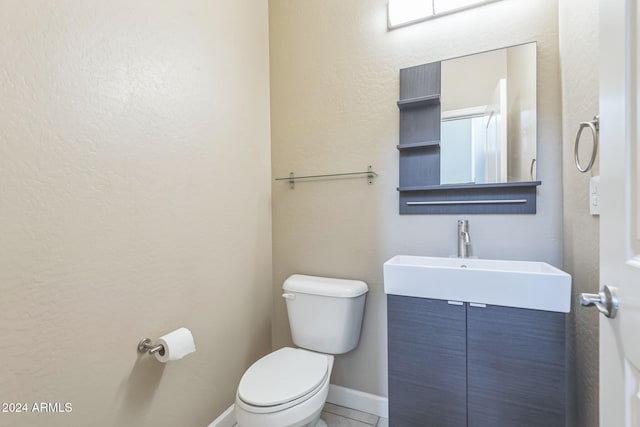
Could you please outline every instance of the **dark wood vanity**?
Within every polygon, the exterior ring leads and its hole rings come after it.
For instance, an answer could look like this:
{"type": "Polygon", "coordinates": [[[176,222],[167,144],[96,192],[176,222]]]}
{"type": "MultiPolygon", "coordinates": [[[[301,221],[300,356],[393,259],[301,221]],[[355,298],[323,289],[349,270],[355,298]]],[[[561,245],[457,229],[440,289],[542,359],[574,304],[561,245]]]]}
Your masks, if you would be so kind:
{"type": "Polygon", "coordinates": [[[390,427],[562,427],[566,426],[567,392],[565,329],[566,313],[392,295],[387,295],[388,319],[389,411],[390,427]]]}

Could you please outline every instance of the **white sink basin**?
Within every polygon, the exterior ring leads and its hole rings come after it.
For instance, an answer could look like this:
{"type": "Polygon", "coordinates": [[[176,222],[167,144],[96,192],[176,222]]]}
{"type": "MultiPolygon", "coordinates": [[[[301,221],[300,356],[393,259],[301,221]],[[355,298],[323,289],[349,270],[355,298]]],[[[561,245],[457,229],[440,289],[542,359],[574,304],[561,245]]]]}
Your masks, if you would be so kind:
{"type": "Polygon", "coordinates": [[[571,275],[543,262],[431,257],[398,255],[384,263],[384,288],[386,294],[467,302],[559,312],[569,312],[571,305],[571,275]]]}

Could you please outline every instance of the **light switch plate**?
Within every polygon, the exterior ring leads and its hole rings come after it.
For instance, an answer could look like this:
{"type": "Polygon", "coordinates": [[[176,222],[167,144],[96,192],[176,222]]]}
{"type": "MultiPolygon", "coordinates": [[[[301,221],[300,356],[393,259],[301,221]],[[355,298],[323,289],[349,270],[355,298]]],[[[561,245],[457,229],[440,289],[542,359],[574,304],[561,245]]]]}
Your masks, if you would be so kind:
{"type": "Polygon", "coordinates": [[[590,187],[589,191],[590,195],[589,199],[590,201],[590,215],[600,215],[600,203],[599,196],[600,176],[595,176],[590,179],[590,187]]]}

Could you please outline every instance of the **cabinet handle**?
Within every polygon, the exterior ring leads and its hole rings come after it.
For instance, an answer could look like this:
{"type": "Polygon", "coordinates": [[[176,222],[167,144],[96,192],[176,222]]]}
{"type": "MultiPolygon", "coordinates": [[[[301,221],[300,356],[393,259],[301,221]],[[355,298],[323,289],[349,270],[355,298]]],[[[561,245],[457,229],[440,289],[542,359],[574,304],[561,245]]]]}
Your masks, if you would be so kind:
{"type": "Polygon", "coordinates": [[[472,307],[481,308],[486,308],[486,304],[482,303],[470,303],[468,304],[472,307]]]}

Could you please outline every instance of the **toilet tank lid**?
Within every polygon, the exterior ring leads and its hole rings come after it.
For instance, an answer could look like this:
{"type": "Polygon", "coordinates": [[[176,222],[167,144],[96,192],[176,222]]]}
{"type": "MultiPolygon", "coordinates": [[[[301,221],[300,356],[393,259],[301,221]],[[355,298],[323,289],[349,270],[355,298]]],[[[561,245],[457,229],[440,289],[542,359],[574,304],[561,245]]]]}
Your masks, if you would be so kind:
{"type": "Polygon", "coordinates": [[[322,277],[294,274],[285,280],[282,288],[286,291],[342,298],[352,298],[365,294],[368,290],[367,284],[363,281],[322,277]]]}

